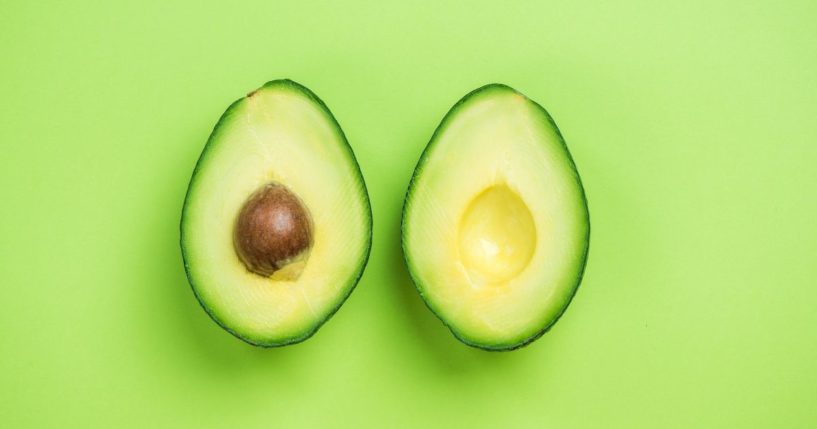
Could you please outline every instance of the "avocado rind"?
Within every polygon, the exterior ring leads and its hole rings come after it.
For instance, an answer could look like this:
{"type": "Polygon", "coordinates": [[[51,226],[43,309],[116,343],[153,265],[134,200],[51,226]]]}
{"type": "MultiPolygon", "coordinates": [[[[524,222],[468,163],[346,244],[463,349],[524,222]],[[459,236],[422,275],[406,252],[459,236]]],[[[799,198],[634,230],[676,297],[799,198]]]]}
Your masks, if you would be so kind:
{"type": "Polygon", "coordinates": [[[371,249],[373,224],[372,211],[367,188],[359,164],[349,143],[337,120],[323,101],[313,92],[304,86],[290,79],[280,79],[267,82],[260,89],[280,86],[299,92],[304,95],[317,105],[330,123],[337,131],[346,153],[354,168],[361,195],[360,196],[365,208],[367,227],[366,246],[356,272],[348,283],[343,286],[346,291],[329,311],[325,317],[316,321],[310,329],[300,335],[279,340],[271,340],[239,332],[231,327],[210,307],[205,303],[197,289],[197,282],[191,272],[184,232],[184,227],[190,195],[195,186],[197,174],[211,150],[222,127],[236,110],[254,91],[230,104],[215,125],[197,161],[192,173],[184,199],[180,221],[180,247],[186,276],[196,299],[205,312],[222,328],[237,338],[251,345],[267,348],[278,347],[302,342],[313,336],[340,308],[345,302],[359,283],[369,259],[371,249]]]}
{"type": "Polygon", "coordinates": [[[443,118],[433,133],[428,143],[421,154],[408,185],[402,210],[401,229],[401,240],[404,259],[410,277],[415,288],[428,308],[451,332],[457,339],[466,345],[488,351],[509,351],[521,348],[533,342],[550,330],[565,312],[577,292],[583,278],[589,254],[590,226],[589,210],[585,191],[581,181],[579,173],[572,156],[559,129],[549,112],[539,104],[518,91],[507,85],[499,83],[490,83],[473,90],[456,102],[443,118]],[[558,141],[569,162],[570,170],[577,185],[584,208],[584,217],[583,221],[587,227],[587,232],[583,242],[577,274],[568,294],[565,302],[557,313],[548,322],[532,335],[516,340],[500,343],[484,343],[470,339],[444,318],[442,313],[428,297],[424,294],[422,285],[416,274],[416,269],[411,259],[410,252],[406,247],[408,230],[406,222],[407,212],[411,205],[412,191],[418,178],[422,173],[429,154],[452,118],[465,106],[483,96],[489,95],[492,91],[502,91],[511,92],[524,98],[535,106],[544,116],[555,133],[558,141]]]}

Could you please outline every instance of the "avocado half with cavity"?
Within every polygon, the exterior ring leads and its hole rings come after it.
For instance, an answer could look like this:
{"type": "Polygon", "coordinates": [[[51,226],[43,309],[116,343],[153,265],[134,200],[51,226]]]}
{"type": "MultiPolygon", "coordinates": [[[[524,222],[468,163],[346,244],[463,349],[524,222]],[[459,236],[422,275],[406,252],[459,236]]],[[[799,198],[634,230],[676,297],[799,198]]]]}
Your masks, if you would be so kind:
{"type": "Polygon", "coordinates": [[[187,277],[198,300],[210,316],[225,329],[248,343],[268,347],[296,343],[308,338],[337,311],[356,285],[367,262],[371,243],[372,219],[368,195],[357,161],[338,123],[323,102],[307,88],[290,80],[276,80],[268,83],[232,104],[217,123],[198,161],[189,184],[181,219],[181,246],[187,277]]]}
{"type": "Polygon", "coordinates": [[[567,308],[581,281],[588,252],[590,227],[588,209],[581,181],[571,156],[556,125],[544,108],[507,85],[491,84],[469,93],[452,108],[441,122],[418,162],[405,198],[402,226],[402,243],[408,268],[415,285],[428,306],[449,328],[457,338],[467,344],[489,350],[511,350],[532,342],[549,329],[567,308]]]}

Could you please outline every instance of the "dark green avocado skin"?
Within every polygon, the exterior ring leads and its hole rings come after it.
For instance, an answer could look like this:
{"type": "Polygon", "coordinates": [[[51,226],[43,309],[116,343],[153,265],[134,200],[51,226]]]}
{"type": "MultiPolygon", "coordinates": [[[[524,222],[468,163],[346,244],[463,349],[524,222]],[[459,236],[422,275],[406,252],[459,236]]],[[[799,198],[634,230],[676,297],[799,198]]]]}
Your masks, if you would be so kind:
{"type": "Polygon", "coordinates": [[[437,141],[438,135],[445,129],[447,124],[458,112],[463,106],[476,97],[495,90],[511,91],[525,98],[536,106],[547,119],[559,138],[559,142],[567,155],[570,162],[570,166],[581,191],[581,196],[586,209],[588,205],[586,195],[577,168],[563,137],[555,122],[545,108],[533,100],[509,86],[501,83],[490,83],[471,91],[458,101],[446,114],[435,130],[429,142],[424,149],[419,159],[411,178],[407,189],[402,211],[401,232],[401,238],[404,260],[412,282],[428,308],[449,330],[460,341],[469,346],[488,351],[512,351],[526,346],[538,339],[551,329],[564,313],[575,296],[583,277],[589,254],[590,226],[589,210],[585,210],[586,215],[585,222],[588,228],[588,232],[584,243],[581,265],[572,290],[566,303],[558,314],[551,321],[535,334],[519,342],[507,344],[486,344],[474,342],[459,333],[456,328],[449,324],[433,306],[423,293],[418,278],[415,276],[412,263],[405,245],[406,226],[405,222],[407,209],[415,182],[422,171],[430,150],[437,141]]]}
{"type": "Polygon", "coordinates": [[[300,343],[312,337],[342,306],[356,287],[368,262],[371,250],[373,218],[371,206],[368,196],[368,192],[359,164],[349,143],[338,122],[326,105],[318,96],[306,87],[290,79],[279,79],[266,82],[260,89],[283,86],[300,92],[317,104],[324,112],[341,136],[345,148],[357,171],[361,184],[367,213],[368,231],[367,247],[358,271],[351,281],[351,285],[345,295],[339,299],[335,307],[309,331],[299,336],[275,342],[244,335],[235,331],[225,323],[206,305],[197,292],[187,258],[183,227],[188,199],[198,171],[223,123],[229,118],[235,108],[255,92],[253,91],[232,103],[221,116],[216,124],[195,165],[184,200],[180,222],[180,245],[183,261],[186,276],[197,301],[207,314],[222,328],[237,338],[251,345],[266,348],[278,347],[300,343]]]}

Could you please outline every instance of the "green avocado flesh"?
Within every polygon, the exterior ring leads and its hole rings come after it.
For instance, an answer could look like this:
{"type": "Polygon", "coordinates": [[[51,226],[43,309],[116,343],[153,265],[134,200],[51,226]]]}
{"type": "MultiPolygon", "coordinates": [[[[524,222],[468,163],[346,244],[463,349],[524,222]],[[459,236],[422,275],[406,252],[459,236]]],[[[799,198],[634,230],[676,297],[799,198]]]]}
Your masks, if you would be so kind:
{"type": "Polygon", "coordinates": [[[507,350],[520,347],[538,338],[554,324],[568,306],[580,283],[588,252],[590,224],[584,192],[575,165],[553,120],[543,108],[522,94],[505,85],[493,84],[478,89],[467,95],[451,109],[437,129],[416,167],[404,204],[402,240],[406,261],[413,281],[428,306],[463,343],[489,350],[507,350]]]}
{"type": "Polygon", "coordinates": [[[339,308],[355,286],[366,264],[371,244],[372,217],[367,191],[354,155],[339,125],[323,102],[307,88],[288,80],[276,80],[268,83],[232,104],[217,123],[198,161],[189,185],[181,219],[181,247],[188,279],[198,300],[210,316],[225,329],[249,344],[272,347],[295,343],[307,339],[339,308]]]}

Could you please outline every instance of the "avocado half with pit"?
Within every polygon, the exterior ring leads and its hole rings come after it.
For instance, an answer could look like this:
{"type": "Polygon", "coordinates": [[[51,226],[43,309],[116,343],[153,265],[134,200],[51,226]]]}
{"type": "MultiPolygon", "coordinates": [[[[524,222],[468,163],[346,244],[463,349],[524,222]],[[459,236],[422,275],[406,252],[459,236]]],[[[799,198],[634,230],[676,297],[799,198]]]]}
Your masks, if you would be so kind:
{"type": "Polygon", "coordinates": [[[403,211],[402,242],[407,266],[416,287],[430,309],[446,324],[456,337],[466,344],[489,350],[510,350],[532,342],[549,329],[565,311],[580,284],[588,252],[590,226],[588,209],[580,177],[556,124],[544,108],[510,87],[492,83],[469,93],[452,108],[441,122],[420,158],[408,189],[403,211]]]}
{"type": "Polygon", "coordinates": [[[372,216],[367,192],[357,161],[338,123],[323,102],[307,88],[289,80],[276,80],[268,83],[232,104],[217,123],[199,159],[189,184],[181,220],[181,246],[187,277],[198,300],[213,320],[237,337],[251,344],[268,347],[297,343],[308,338],[337,311],[356,285],[367,262],[371,244],[372,216]]]}

